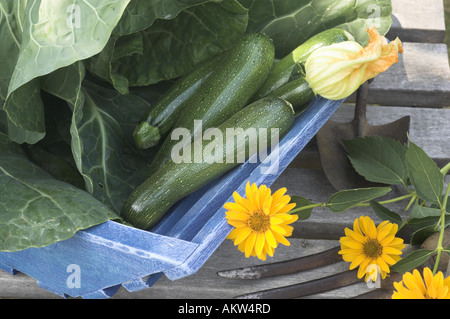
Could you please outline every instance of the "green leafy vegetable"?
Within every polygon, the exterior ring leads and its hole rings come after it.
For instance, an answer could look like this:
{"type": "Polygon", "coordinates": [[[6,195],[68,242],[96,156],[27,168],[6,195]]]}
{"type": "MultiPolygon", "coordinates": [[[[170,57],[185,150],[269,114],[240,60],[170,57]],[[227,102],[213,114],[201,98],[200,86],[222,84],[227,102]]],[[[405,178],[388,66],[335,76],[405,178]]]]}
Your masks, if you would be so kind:
{"type": "MultiPolygon", "coordinates": [[[[176,78],[184,74],[199,63],[220,53],[231,46],[247,29],[248,11],[235,0],[225,1],[204,1],[200,4],[187,7],[176,16],[172,13],[167,13],[166,17],[171,17],[170,21],[166,19],[155,20],[153,24],[138,33],[124,37],[112,37],[105,50],[99,55],[89,60],[87,65],[88,69],[96,73],[102,78],[112,83],[119,92],[126,95],[129,87],[150,85],[162,81],[176,78]],[[129,47],[133,48],[130,54],[129,47]],[[120,52],[129,52],[126,55],[120,52]]],[[[120,32],[127,34],[135,28],[132,24],[128,32],[123,25],[120,32]]],[[[188,1],[184,5],[193,4],[199,1],[188,1]]]]}
{"type": "Polygon", "coordinates": [[[112,31],[118,22],[130,0],[94,0],[72,1],[62,0],[54,1],[28,0],[24,15],[30,18],[23,20],[23,28],[20,53],[9,85],[9,94],[18,88],[36,77],[50,73],[62,67],[67,66],[77,61],[85,59],[100,52],[108,41],[112,31]]]}
{"type": "Polygon", "coordinates": [[[357,41],[364,45],[369,41],[366,28],[372,24],[376,26],[381,35],[387,34],[392,22],[391,16],[392,6],[390,0],[351,0],[329,1],[301,0],[239,0],[249,11],[249,22],[248,31],[261,32],[273,39],[278,57],[283,57],[309,38],[322,31],[336,27],[349,31],[357,41]]]}
{"type": "Polygon", "coordinates": [[[104,222],[109,219],[118,219],[117,215],[104,205],[87,193],[67,183],[57,180],[40,168],[29,161],[20,146],[10,141],[5,134],[0,133],[0,251],[16,251],[31,247],[40,247],[48,245],[54,242],[72,237],[78,230],[87,228],[104,222]]]}
{"type": "Polygon", "coordinates": [[[85,81],[82,87],[82,93],[84,97],[84,104],[75,106],[71,130],[74,156],[81,173],[85,178],[87,191],[103,202],[111,206],[115,211],[119,211],[125,200],[136,186],[142,183],[146,177],[144,173],[151,161],[141,154],[134,148],[132,140],[132,132],[142,115],[149,107],[148,103],[136,96],[130,95],[122,95],[116,91],[106,89],[85,81]],[[133,105],[133,110],[128,109],[129,105],[133,105]]]}
{"type": "Polygon", "coordinates": [[[45,136],[45,121],[42,102],[39,96],[39,86],[37,78],[50,73],[60,68],[90,57],[100,52],[107,42],[113,30],[130,0],[84,0],[70,1],[66,0],[50,1],[34,0],[20,1],[0,0],[1,15],[0,20],[0,30],[6,46],[0,57],[8,55],[4,64],[9,64],[0,75],[4,82],[2,86],[2,97],[5,101],[3,108],[8,118],[8,135],[14,142],[34,144],[45,136]]]}

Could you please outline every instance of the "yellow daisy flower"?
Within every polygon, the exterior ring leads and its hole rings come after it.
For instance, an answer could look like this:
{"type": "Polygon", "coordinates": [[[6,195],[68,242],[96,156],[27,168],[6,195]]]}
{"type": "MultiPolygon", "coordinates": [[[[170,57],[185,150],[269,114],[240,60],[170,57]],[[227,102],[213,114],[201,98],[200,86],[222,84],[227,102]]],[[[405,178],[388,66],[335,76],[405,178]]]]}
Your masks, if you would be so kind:
{"type": "Polygon", "coordinates": [[[291,215],[287,213],[295,207],[296,203],[290,203],[291,197],[285,194],[287,190],[284,188],[278,190],[273,194],[271,194],[271,189],[264,185],[262,185],[258,188],[256,184],[251,184],[248,182],[245,189],[246,198],[242,197],[236,192],[233,193],[233,198],[235,202],[229,202],[224,205],[226,212],[226,218],[229,224],[235,227],[230,233],[227,238],[233,240],[235,244],[241,252],[244,252],[246,257],[252,256],[264,260],[266,259],[266,255],[273,256],[274,250],[279,243],[289,246],[289,242],[285,237],[292,235],[293,227],[288,225],[299,219],[297,214],[291,215]]]}
{"type": "Polygon", "coordinates": [[[402,239],[395,236],[398,229],[398,225],[384,220],[380,225],[376,227],[374,222],[370,217],[362,216],[354,221],[353,230],[345,229],[345,237],[340,237],[341,249],[338,253],[342,255],[344,261],[350,262],[350,270],[354,269],[359,266],[357,277],[362,278],[365,274],[365,280],[377,278],[379,274],[383,280],[390,271],[389,267],[401,259],[402,250],[405,246],[402,239]]]}
{"type": "Polygon", "coordinates": [[[442,271],[433,276],[432,271],[426,266],[423,271],[423,278],[417,269],[414,269],[412,273],[408,272],[403,275],[402,281],[394,283],[395,290],[392,296],[392,299],[450,299],[450,277],[444,278],[442,271]]]}

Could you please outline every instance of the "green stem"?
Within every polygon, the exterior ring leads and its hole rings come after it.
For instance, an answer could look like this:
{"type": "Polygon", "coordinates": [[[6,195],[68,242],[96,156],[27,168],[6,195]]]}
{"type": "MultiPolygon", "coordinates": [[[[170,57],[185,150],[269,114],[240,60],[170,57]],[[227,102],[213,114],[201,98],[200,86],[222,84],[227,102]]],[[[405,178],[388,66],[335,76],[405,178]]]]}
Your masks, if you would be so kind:
{"type": "Polygon", "coordinates": [[[445,223],[446,207],[448,198],[450,191],[450,185],[448,185],[445,194],[443,202],[440,207],[441,209],[440,224],[441,224],[439,237],[436,250],[437,254],[435,263],[433,271],[433,274],[436,274],[439,265],[441,254],[443,250],[443,246],[442,246],[444,235],[445,227],[445,223]]]}
{"type": "MultiPolygon", "coordinates": [[[[400,201],[414,196],[416,194],[412,193],[410,193],[405,195],[391,199],[390,200],[380,201],[379,204],[384,205],[384,204],[388,204],[400,201]]],[[[370,206],[370,203],[361,203],[356,205],[358,207],[363,207],[370,206]]]]}
{"type": "MultiPolygon", "coordinates": [[[[329,204],[325,203],[315,203],[317,204],[313,204],[296,208],[290,211],[289,214],[297,213],[297,212],[317,207],[322,207],[324,208],[329,204]]],[[[415,194],[414,193],[410,193],[405,195],[391,199],[379,202],[381,205],[392,203],[406,199],[415,196],[415,194]]],[[[365,207],[370,206],[370,203],[361,203],[354,206],[358,207],[365,207]]]]}
{"type": "Polygon", "coordinates": [[[441,173],[445,176],[450,170],[450,162],[444,166],[441,170],[441,173]]]}
{"type": "Polygon", "coordinates": [[[317,204],[313,204],[305,206],[299,207],[290,211],[289,214],[297,213],[297,212],[313,208],[323,206],[326,204],[324,203],[315,203],[317,204]]]}
{"type": "Polygon", "coordinates": [[[411,206],[417,198],[417,194],[414,194],[411,199],[406,208],[405,209],[407,212],[411,206]]]}

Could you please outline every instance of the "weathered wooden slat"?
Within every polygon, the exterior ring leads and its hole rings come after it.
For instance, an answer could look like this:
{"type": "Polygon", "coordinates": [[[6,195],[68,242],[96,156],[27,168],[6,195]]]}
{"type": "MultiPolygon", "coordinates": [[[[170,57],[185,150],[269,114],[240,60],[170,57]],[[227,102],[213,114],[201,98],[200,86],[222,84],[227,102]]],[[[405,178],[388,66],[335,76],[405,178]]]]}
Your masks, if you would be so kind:
{"type": "MultiPolygon", "coordinates": [[[[435,108],[450,106],[450,72],[447,48],[446,44],[404,42],[404,53],[400,55],[399,62],[393,65],[385,72],[378,75],[369,86],[368,102],[373,104],[405,106],[413,106],[435,108]]],[[[355,101],[355,93],[347,99],[350,103],[355,101]]]]}
{"type": "Polygon", "coordinates": [[[413,2],[410,0],[392,0],[392,18],[393,22],[390,30],[387,35],[388,37],[393,39],[398,36],[402,40],[407,42],[444,43],[445,31],[444,6],[442,0],[435,0],[417,1],[413,2]]]}
{"type": "MultiPolygon", "coordinates": [[[[427,154],[441,167],[450,161],[450,149],[448,146],[448,138],[450,128],[446,124],[450,122],[450,109],[437,109],[390,106],[377,106],[369,105],[367,109],[367,115],[369,123],[375,125],[380,125],[392,122],[404,116],[410,116],[411,122],[409,136],[411,140],[424,149],[427,154]]],[[[291,168],[298,168],[321,169],[320,158],[315,140],[314,138],[302,151],[290,165],[291,168]]],[[[331,120],[343,123],[349,122],[353,118],[354,108],[354,104],[343,104],[331,118],[331,120]]]]}

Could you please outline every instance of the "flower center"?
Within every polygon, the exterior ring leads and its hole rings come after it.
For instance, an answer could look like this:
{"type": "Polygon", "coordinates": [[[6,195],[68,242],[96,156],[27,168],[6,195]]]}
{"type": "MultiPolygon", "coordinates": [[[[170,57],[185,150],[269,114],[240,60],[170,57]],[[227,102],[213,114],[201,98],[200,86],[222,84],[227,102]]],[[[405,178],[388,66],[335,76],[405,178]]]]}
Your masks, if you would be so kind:
{"type": "Polygon", "coordinates": [[[253,214],[249,219],[248,221],[248,225],[253,231],[260,232],[264,232],[269,229],[270,225],[270,217],[260,210],[256,210],[253,214]]]}
{"type": "Polygon", "coordinates": [[[370,239],[368,240],[367,240],[363,247],[364,254],[369,257],[374,258],[380,257],[382,254],[383,248],[381,244],[375,239],[370,239]]]}

